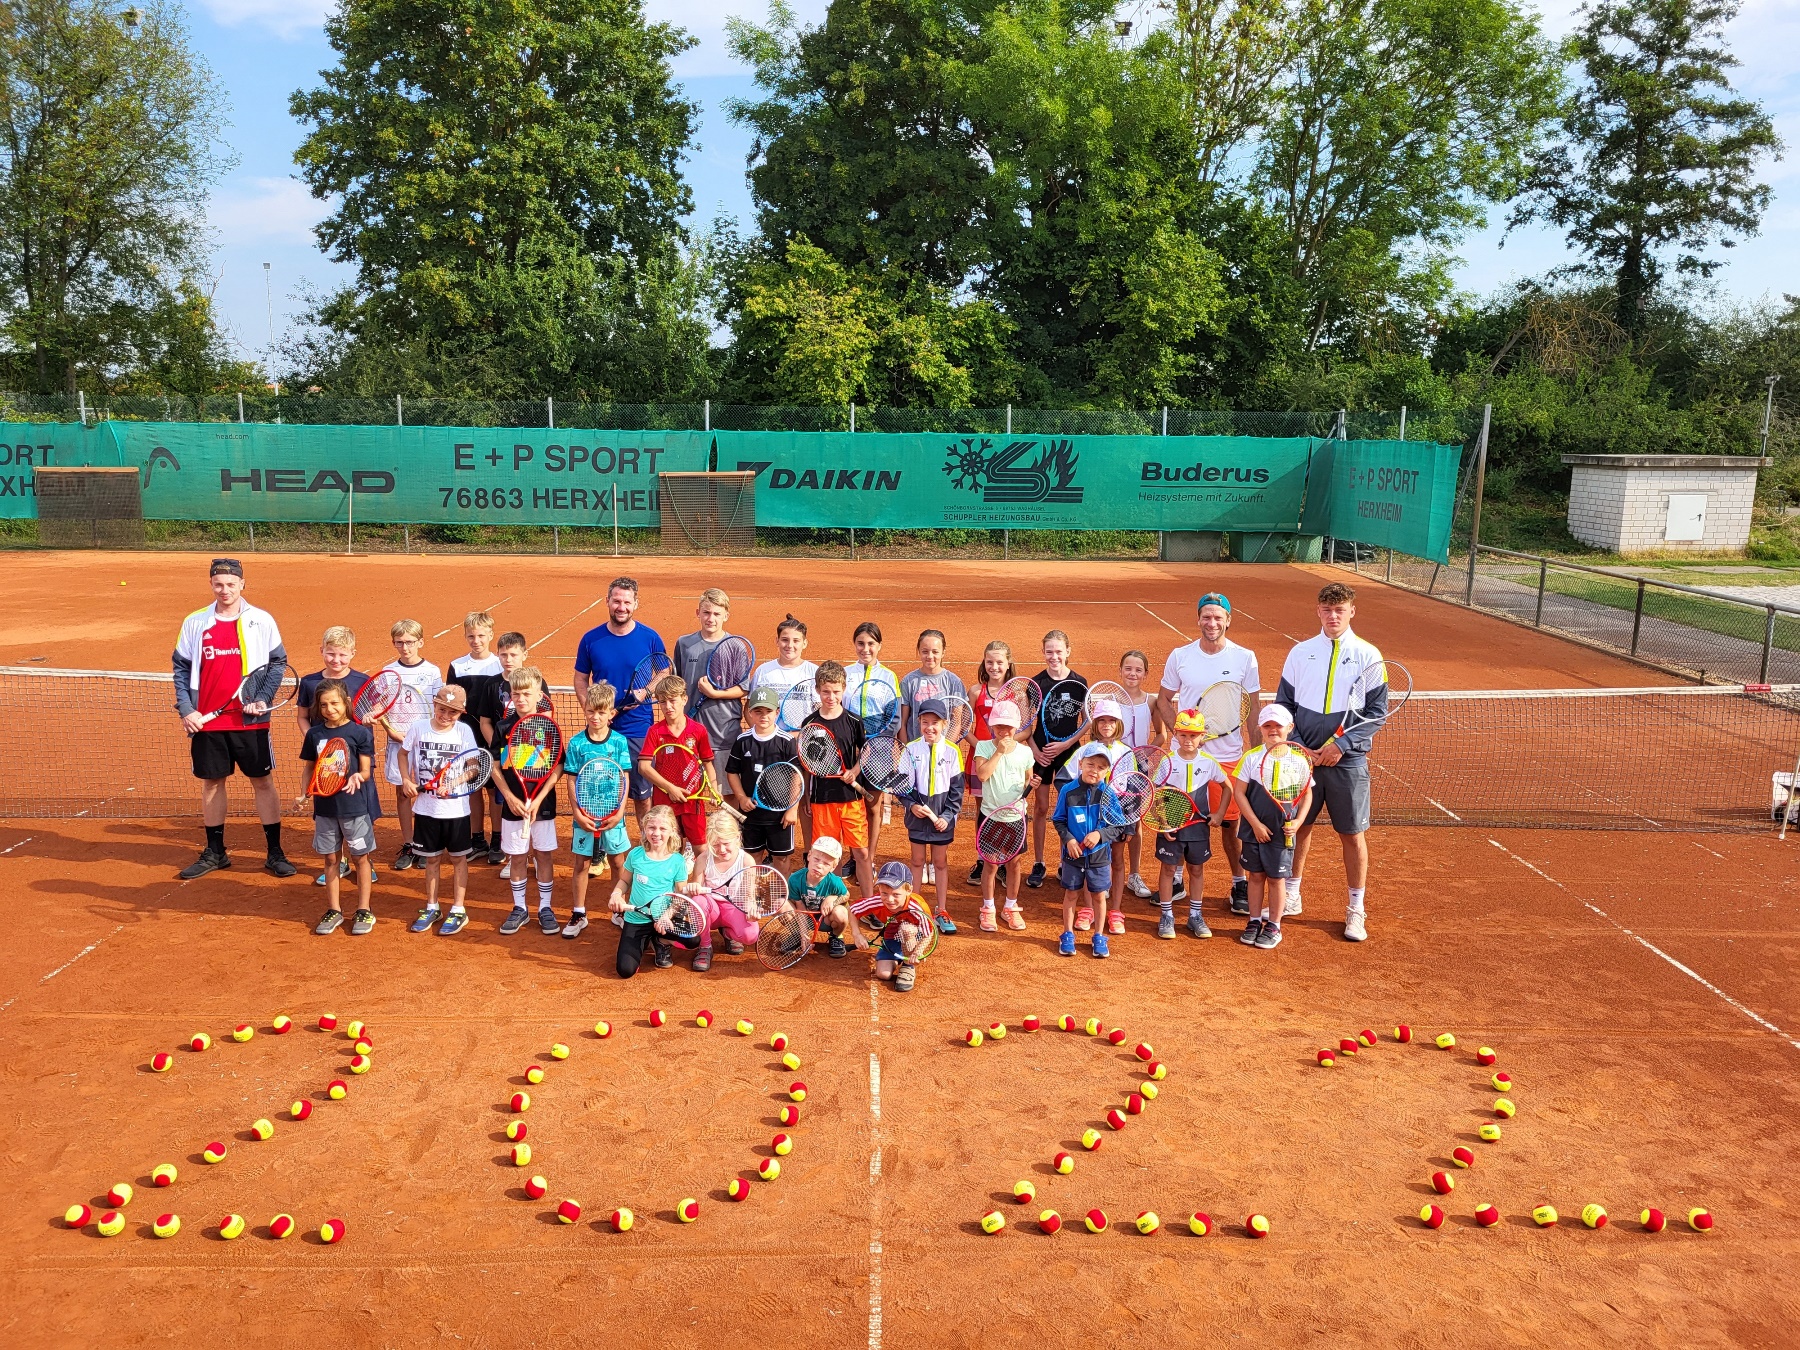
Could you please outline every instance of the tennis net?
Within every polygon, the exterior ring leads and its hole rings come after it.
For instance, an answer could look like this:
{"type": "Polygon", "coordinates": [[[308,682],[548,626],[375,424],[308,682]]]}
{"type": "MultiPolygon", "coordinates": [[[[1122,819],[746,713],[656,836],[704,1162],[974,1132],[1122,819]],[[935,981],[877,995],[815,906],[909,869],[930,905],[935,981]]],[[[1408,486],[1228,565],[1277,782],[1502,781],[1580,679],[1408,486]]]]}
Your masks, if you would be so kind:
{"type": "MultiPolygon", "coordinates": [[[[1800,685],[1555,690],[1419,691],[1376,737],[1370,758],[1374,822],[1383,825],[1708,830],[1765,830],[1778,815],[1777,797],[1800,757],[1800,685]]],[[[0,719],[17,747],[30,745],[29,728],[57,722],[87,728],[85,742],[22,763],[0,791],[0,818],[147,818],[192,816],[199,805],[186,736],[176,715],[170,674],[0,667],[0,719]]],[[[290,814],[304,785],[297,753],[300,736],[291,706],[276,713],[272,727],[276,785],[290,814]]],[[[572,689],[552,687],[557,718],[567,729],[582,725],[572,689]]],[[[245,780],[233,777],[227,793],[232,814],[251,815],[254,803],[245,780]]]]}

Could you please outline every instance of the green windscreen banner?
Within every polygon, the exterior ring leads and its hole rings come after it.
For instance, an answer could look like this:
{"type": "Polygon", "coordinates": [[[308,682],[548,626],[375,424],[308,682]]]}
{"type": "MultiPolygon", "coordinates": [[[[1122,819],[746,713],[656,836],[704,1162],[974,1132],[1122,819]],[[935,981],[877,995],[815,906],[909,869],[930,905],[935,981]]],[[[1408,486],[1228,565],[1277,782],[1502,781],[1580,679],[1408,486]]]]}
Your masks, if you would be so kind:
{"type": "Polygon", "coordinates": [[[648,527],[660,524],[659,472],[706,470],[713,437],[705,432],[166,423],[107,421],[94,425],[0,423],[0,517],[35,517],[35,468],[42,466],[127,466],[139,469],[146,519],[329,522],[397,523],[612,525],[648,527]]]}
{"type": "Polygon", "coordinates": [[[1321,441],[1305,438],[802,433],[716,431],[717,469],[755,472],[757,523],[770,526],[885,528],[1228,530],[1295,530],[1299,525],[1310,456],[1321,441]]]}
{"type": "Polygon", "coordinates": [[[1447,562],[1461,451],[1459,446],[1407,441],[1325,441],[1314,455],[1301,531],[1391,549],[1439,562],[1447,562]]]}

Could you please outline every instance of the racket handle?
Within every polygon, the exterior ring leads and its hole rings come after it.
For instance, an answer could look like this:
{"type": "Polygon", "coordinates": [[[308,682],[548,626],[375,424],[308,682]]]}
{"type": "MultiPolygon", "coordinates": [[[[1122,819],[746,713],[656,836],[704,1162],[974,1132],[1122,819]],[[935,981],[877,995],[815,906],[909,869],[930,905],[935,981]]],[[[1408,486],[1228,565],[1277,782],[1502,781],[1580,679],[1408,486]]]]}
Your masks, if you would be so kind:
{"type": "Polygon", "coordinates": [[[883,793],[882,798],[882,810],[881,823],[885,826],[891,824],[892,806],[892,799],[890,795],[883,793]]]}

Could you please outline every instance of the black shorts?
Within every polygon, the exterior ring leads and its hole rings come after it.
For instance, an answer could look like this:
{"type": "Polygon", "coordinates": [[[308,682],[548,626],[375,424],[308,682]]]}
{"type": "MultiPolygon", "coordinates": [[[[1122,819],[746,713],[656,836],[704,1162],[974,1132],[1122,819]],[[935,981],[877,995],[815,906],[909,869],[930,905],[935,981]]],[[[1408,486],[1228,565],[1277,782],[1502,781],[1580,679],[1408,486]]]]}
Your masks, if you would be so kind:
{"type": "Polygon", "coordinates": [[[1206,832],[1199,837],[1188,839],[1163,835],[1156,835],[1155,856],[1159,861],[1172,866],[1181,866],[1185,864],[1199,865],[1209,861],[1212,855],[1210,840],[1206,832]]]}
{"type": "Polygon", "coordinates": [[[190,744],[193,773],[196,778],[209,781],[230,778],[236,770],[253,779],[267,777],[272,771],[272,756],[268,727],[238,730],[200,731],[191,737],[190,744]]]}
{"type": "Polygon", "coordinates": [[[471,820],[468,814],[446,819],[415,814],[413,822],[413,851],[429,858],[446,852],[453,858],[467,857],[471,849],[471,820]]]}
{"type": "Polygon", "coordinates": [[[760,810],[753,810],[745,816],[741,826],[742,848],[753,853],[765,853],[773,857],[790,856],[794,851],[793,827],[783,823],[781,815],[760,810]]]}

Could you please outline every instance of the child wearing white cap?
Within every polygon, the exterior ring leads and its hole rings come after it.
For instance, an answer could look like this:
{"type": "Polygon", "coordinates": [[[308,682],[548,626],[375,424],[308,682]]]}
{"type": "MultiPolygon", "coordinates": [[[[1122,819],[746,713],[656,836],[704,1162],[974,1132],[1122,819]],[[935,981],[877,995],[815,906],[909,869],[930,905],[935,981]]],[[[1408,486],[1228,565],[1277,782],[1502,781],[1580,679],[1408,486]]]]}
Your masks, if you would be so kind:
{"type": "MultiPolygon", "coordinates": [[[[1036,761],[1029,747],[1017,740],[1022,716],[1017,705],[1009,700],[995,704],[986,718],[994,740],[978,747],[972,773],[981,786],[980,811],[983,818],[1004,813],[1023,820],[1028,810],[1027,790],[1036,761]]],[[[1005,870],[1005,901],[1002,917],[1008,928],[1019,932],[1026,927],[1018,900],[1021,871],[1016,857],[1000,866],[1005,870]]],[[[986,931],[993,922],[996,867],[983,867],[981,926],[986,931]]]]}
{"type": "MultiPolygon", "coordinates": [[[[1239,837],[1248,877],[1251,917],[1240,942],[1270,951],[1282,941],[1281,923],[1284,906],[1284,881],[1293,875],[1294,847],[1286,839],[1282,809],[1256,779],[1263,758],[1286,740],[1294,720],[1287,710],[1276,703],[1263,707],[1258,720],[1263,745],[1242,756],[1231,784],[1239,805],[1239,837]]],[[[1299,816],[1303,819],[1313,789],[1309,788],[1297,807],[1299,816]]]]}

